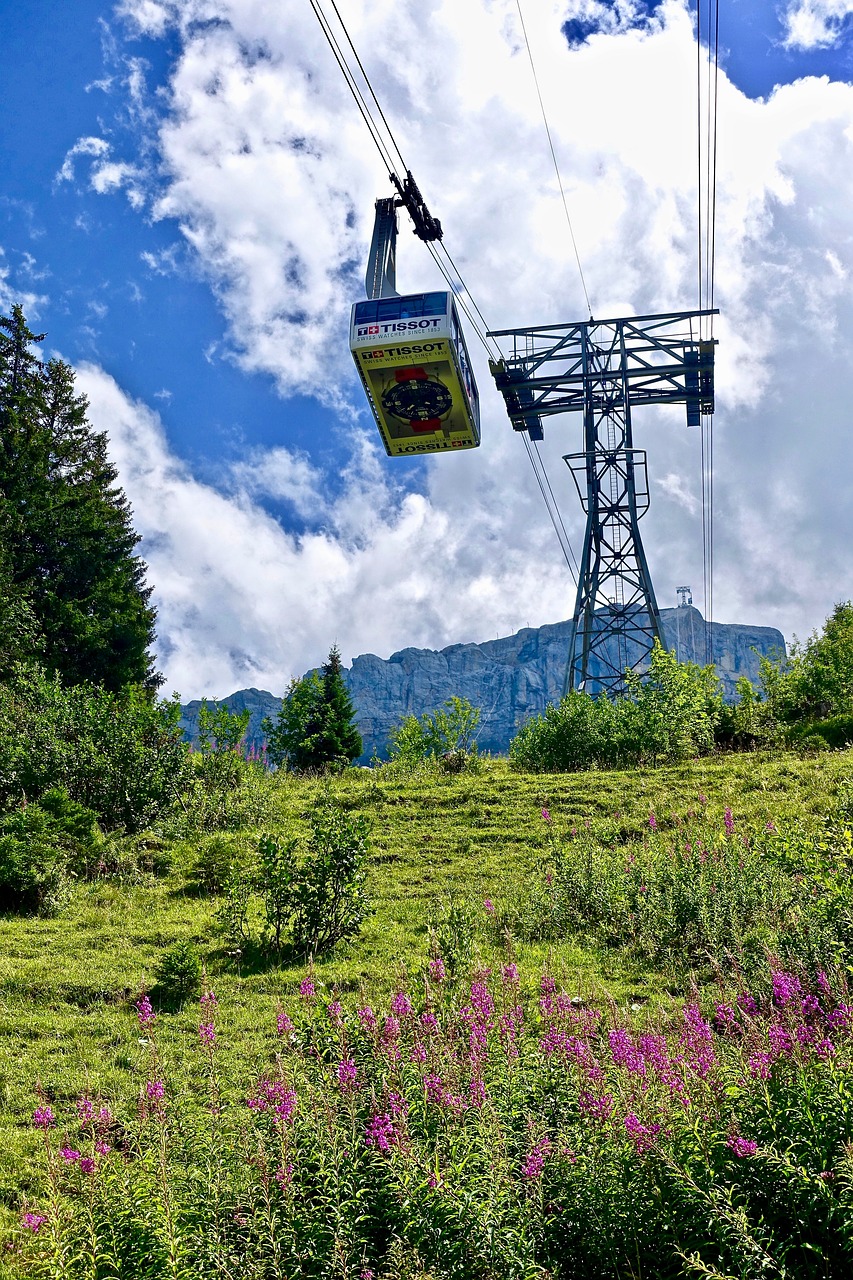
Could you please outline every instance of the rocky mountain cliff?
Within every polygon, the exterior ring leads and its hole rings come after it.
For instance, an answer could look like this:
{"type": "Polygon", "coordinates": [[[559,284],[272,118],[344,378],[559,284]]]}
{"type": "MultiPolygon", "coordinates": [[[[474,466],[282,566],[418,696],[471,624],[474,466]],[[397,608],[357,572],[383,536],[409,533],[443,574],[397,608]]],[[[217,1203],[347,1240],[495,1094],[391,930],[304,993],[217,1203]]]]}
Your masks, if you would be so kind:
{"type": "MultiPolygon", "coordinates": [[[[404,716],[434,711],[453,695],[465,698],[481,711],[479,741],[481,750],[503,754],[519,725],[562,695],[571,623],[567,621],[537,628],[526,628],[509,637],[479,643],[452,645],[440,651],[406,648],[384,659],[370,653],[355,658],[343,675],[352,696],[365,746],[363,762],[385,753],[390,732],[404,716]]],[[[783,634],[774,628],[714,623],[710,627],[710,651],[727,698],[733,698],[736,680],[743,675],[756,680],[760,655],[784,650],[783,634]]],[[[661,611],[666,643],[682,659],[705,663],[707,626],[699,611],[690,605],[661,611]]],[[[268,692],[248,688],[223,699],[232,711],[251,710],[248,740],[259,746],[263,740],[262,718],[277,716],[281,699],[268,692]]],[[[181,724],[189,741],[195,738],[200,700],[183,706],[181,724]]]]}

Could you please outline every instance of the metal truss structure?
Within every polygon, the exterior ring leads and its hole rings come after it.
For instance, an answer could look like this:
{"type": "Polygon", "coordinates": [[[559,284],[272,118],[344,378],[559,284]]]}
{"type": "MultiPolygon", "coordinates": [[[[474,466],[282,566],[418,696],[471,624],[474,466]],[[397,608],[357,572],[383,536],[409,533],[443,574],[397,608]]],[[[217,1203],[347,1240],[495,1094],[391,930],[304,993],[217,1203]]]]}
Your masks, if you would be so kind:
{"type": "Polygon", "coordinates": [[[713,372],[714,342],[699,339],[699,320],[717,312],[702,310],[495,331],[489,337],[512,340],[512,353],[490,366],[514,430],[527,433],[531,441],[543,440],[543,419],[564,413],[583,412],[584,451],[564,455],[578,489],[587,521],[567,663],[566,688],[615,696],[624,692],[626,670],[645,671],[655,639],[664,645],[659,612],[639,529],[639,520],[649,506],[646,454],[633,444],[632,409],[642,405],[686,404],[688,426],[699,426],[702,416],[714,410],[713,372]]]}

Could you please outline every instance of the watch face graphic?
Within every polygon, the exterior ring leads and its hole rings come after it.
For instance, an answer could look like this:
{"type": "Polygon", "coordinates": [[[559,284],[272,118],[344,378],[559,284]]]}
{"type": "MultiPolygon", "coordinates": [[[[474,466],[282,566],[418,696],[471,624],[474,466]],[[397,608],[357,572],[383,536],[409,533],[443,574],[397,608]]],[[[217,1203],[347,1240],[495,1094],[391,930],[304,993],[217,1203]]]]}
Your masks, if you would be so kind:
{"type": "Polygon", "coordinates": [[[395,381],[382,395],[382,406],[386,413],[406,422],[414,429],[438,429],[441,418],[453,408],[452,392],[436,377],[427,375],[424,368],[409,368],[395,371],[395,381]]]}

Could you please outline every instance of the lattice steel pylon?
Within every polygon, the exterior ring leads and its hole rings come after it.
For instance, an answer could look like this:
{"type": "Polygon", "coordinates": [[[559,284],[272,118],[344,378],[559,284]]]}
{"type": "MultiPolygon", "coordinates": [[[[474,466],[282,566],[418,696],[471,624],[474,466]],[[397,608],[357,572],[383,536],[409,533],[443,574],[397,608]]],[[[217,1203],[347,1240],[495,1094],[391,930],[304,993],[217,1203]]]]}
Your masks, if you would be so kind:
{"type": "Polygon", "coordinates": [[[639,531],[639,520],[649,506],[646,454],[633,444],[632,409],[641,405],[686,403],[688,426],[700,426],[701,415],[714,409],[713,373],[714,341],[700,341],[697,321],[713,311],[694,311],[496,331],[490,337],[512,339],[513,353],[490,366],[514,429],[527,432],[532,441],[543,439],[543,418],[569,412],[583,412],[584,451],[564,455],[575,481],[587,519],[566,672],[566,688],[616,696],[624,691],[626,670],[645,671],[655,639],[665,646],[653,585],[639,531]]]}

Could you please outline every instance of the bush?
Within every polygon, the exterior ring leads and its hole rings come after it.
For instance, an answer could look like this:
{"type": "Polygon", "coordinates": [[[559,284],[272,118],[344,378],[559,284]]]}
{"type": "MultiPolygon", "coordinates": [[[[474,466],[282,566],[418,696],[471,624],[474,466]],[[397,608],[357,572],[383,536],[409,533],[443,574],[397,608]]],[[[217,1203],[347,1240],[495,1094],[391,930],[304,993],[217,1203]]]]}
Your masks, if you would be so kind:
{"type": "Polygon", "coordinates": [[[300,954],[319,955],[332,949],[339,943],[357,935],[369,911],[369,901],[365,886],[369,825],[365,816],[352,817],[330,798],[325,798],[315,808],[311,818],[311,831],[305,860],[301,863],[294,888],[293,944],[300,954]]]}
{"type": "Polygon", "coordinates": [[[172,804],[189,776],[188,753],[179,728],[180,706],[177,699],[159,703],[141,688],[132,687],[116,693],[88,685],[66,688],[36,667],[17,667],[13,680],[0,687],[0,809],[39,797],[52,788],[63,787],[72,800],[94,811],[104,828],[138,832],[146,827],[172,804]]]}
{"type": "Polygon", "coordinates": [[[43,795],[41,804],[33,803],[0,818],[0,912],[56,914],[67,899],[72,878],[89,870],[90,851],[100,846],[101,838],[93,812],[70,800],[65,792],[55,789],[43,795]]]}
{"type": "Polygon", "coordinates": [[[161,956],[155,971],[158,992],[165,1001],[171,1003],[180,1003],[193,996],[197,996],[200,990],[202,975],[202,965],[200,957],[194,945],[185,939],[174,944],[161,956]]]}
{"type": "Polygon", "coordinates": [[[199,892],[206,895],[218,895],[224,892],[235,868],[239,867],[247,861],[243,843],[238,839],[221,834],[202,838],[195,859],[190,870],[190,881],[199,892]]]}
{"type": "Polygon", "coordinates": [[[582,691],[572,691],[557,704],[526,723],[510,744],[510,759],[516,767],[534,772],[565,772],[595,767],[616,768],[639,764],[674,762],[711,751],[722,706],[713,666],[702,668],[692,663],[683,663],[655,642],[647,675],[642,678],[633,672],[626,673],[627,697],[610,700],[603,694],[595,698],[582,691]]]}
{"type": "Polygon", "coordinates": [[[392,760],[406,765],[428,760],[440,760],[447,772],[460,772],[477,757],[476,735],[481,712],[467,700],[454,696],[433,713],[425,713],[419,717],[413,715],[406,717],[392,733],[390,740],[390,755],[392,760]]]}

